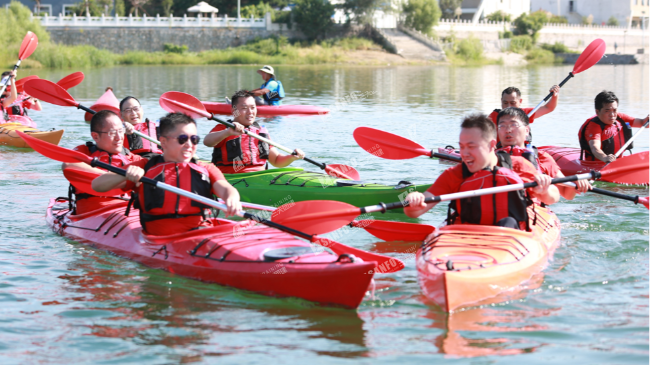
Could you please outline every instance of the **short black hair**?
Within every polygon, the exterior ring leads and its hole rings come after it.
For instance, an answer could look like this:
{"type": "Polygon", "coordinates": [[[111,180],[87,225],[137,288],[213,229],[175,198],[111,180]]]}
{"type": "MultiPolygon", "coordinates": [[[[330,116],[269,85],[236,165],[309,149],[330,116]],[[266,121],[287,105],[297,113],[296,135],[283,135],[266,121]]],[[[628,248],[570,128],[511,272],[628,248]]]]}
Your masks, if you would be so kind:
{"type": "Polygon", "coordinates": [[[515,87],[508,87],[502,91],[502,96],[512,94],[513,92],[516,93],[516,94],[518,98],[521,97],[521,93],[519,89],[515,87]]]}
{"type": "Polygon", "coordinates": [[[121,120],[119,116],[115,112],[108,110],[101,110],[93,115],[90,122],[90,126],[91,132],[102,132],[103,127],[106,121],[110,116],[114,116],[121,120]]]}
{"type": "Polygon", "coordinates": [[[496,139],[497,135],[496,132],[496,128],[492,120],[488,118],[485,114],[477,113],[475,114],[471,114],[465,117],[461,125],[461,128],[479,128],[482,132],[484,139],[488,140],[492,139],[496,139]]]}
{"type": "Polygon", "coordinates": [[[1,77],[6,77],[4,76],[10,75],[11,72],[10,71],[6,71],[2,73],[1,77]]]}
{"type": "Polygon", "coordinates": [[[237,104],[239,99],[242,98],[246,98],[250,97],[254,98],[254,94],[251,92],[247,90],[239,90],[232,95],[231,100],[231,106],[234,108],[237,104]]]}
{"type": "Polygon", "coordinates": [[[123,110],[123,106],[129,99],[133,99],[136,100],[141,106],[141,104],[138,99],[132,96],[127,96],[121,100],[119,106],[121,112],[123,110]]]}
{"type": "Polygon", "coordinates": [[[173,113],[170,113],[161,118],[160,121],[159,131],[161,136],[167,137],[167,134],[172,131],[179,125],[196,124],[195,120],[189,116],[182,113],[177,112],[173,113]]]}
{"type": "Polygon", "coordinates": [[[521,109],[516,107],[509,107],[500,111],[498,115],[497,116],[497,126],[502,116],[510,116],[517,119],[522,122],[525,126],[529,126],[529,118],[527,114],[521,109]]]}
{"type": "Polygon", "coordinates": [[[611,91],[602,90],[595,98],[595,110],[599,110],[603,108],[604,104],[607,104],[615,102],[618,104],[619,100],[615,94],[611,91]]]}

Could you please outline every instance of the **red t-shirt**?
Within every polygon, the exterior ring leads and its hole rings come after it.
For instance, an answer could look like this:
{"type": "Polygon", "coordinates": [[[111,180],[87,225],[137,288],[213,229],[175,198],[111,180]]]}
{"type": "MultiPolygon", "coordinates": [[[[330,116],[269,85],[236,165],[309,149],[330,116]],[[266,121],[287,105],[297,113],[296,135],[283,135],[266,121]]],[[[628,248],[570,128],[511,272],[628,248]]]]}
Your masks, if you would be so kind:
{"type": "Polygon", "coordinates": [[[561,169],[555,160],[551,155],[544,151],[538,151],[539,165],[541,172],[553,178],[557,177],[558,173],[561,173],[561,169]]]}
{"type": "MultiPolygon", "coordinates": [[[[616,135],[622,130],[622,126],[617,120],[615,123],[606,126],[604,130],[596,123],[588,123],[585,132],[585,137],[587,141],[594,140],[604,141],[616,135]]],[[[619,113],[616,115],[625,122],[629,122],[631,126],[635,119],[635,118],[625,114],[619,113]]],[[[594,115],[590,120],[595,117],[594,115]]]]}
{"type": "MultiPolygon", "coordinates": [[[[464,180],[462,172],[462,163],[445,170],[433,184],[426,191],[436,196],[460,192],[459,191],[464,180]]],[[[538,173],[533,164],[532,164],[523,157],[515,156],[511,157],[513,167],[512,171],[518,174],[525,183],[534,181],[534,178],[538,173]]]]}
{"type": "MultiPolygon", "coordinates": [[[[81,214],[102,208],[106,206],[114,204],[118,202],[125,202],[119,198],[93,196],[88,198],[82,199],[76,201],[76,213],[81,214]]],[[[119,155],[124,157],[129,165],[142,160],[146,163],[147,160],[135,154],[123,155],[119,155]]],[[[91,155],[88,147],[84,144],[76,147],[72,150],[78,151],[89,156],[91,155]]],[[[113,158],[113,165],[122,167],[118,159],[117,163],[113,158]]],[[[125,194],[125,198],[129,198],[125,194]]]]}
{"type": "MultiPolygon", "coordinates": [[[[225,174],[236,174],[241,173],[254,172],[264,170],[264,165],[260,165],[256,166],[244,166],[238,167],[236,171],[234,166],[220,166],[216,168],[225,174]]],[[[214,147],[215,149],[219,149],[226,144],[226,142],[230,140],[239,137],[237,136],[233,136],[224,139],[216,145],[214,147]]],[[[218,123],[210,132],[210,133],[222,131],[228,128],[230,128],[218,123]]]]}
{"type": "MultiPolygon", "coordinates": [[[[499,112],[498,112],[495,110],[488,116],[493,122],[496,126],[497,124],[497,117],[499,112]]],[[[535,108],[521,108],[527,115],[535,108]]],[[[529,123],[533,123],[535,119],[535,115],[529,117],[529,123]]]]}
{"type": "MultiPolygon", "coordinates": [[[[202,217],[198,216],[191,216],[187,217],[163,219],[151,221],[146,223],[146,227],[142,227],[148,234],[155,235],[170,235],[190,230],[199,227],[207,227],[212,226],[212,222],[208,221],[203,221],[202,217]]],[[[225,180],[223,173],[212,164],[200,162],[196,164],[207,169],[211,185],[220,180],[225,180]]],[[[138,161],[128,165],[134,165],[144,169],[144,167],[149,160],[143,159],[142,161],[138,161]]],[[[133,182],[128,181],[127,184],[126,189],[133,189],[135,185],[133,182]]],[[[142,189],[139,188],[137,193],[142,194],[142,189]]]]}

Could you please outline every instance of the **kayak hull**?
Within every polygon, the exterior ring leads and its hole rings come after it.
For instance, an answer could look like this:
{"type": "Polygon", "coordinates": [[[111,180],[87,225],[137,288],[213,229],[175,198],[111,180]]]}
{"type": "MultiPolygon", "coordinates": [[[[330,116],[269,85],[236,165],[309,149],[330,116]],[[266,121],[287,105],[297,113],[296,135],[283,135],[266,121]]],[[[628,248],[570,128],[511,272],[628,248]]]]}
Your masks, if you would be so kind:
{"type": "Polygon", "coordinates": [[[142,231],[137,210],[131,210],[129,216],[125,217],[126,203],[119,203],[81,215],[70,215],[67,201],[51,199],[47,211],[46,222],[58,234],[119,256],[133,260],[152,268],[161,269],[180,276],[277,297],[296,297],[321,304],[355,309],[361,303],[371,281],[375,262],[348,261],[327,251],[313,250],[310,244],[278,230],[258,225],[251,221],[235,222],[228,220],[214,219],[217,226],[168,236],[151,236],[142,231]],[[301,254],[279,259],[267,257],[269,251],[286,249],[301,249],[301,254]]]}
{"type": "MultiPolygon", "coordinates": [[[[546,208],[535,207],[537,221],[531,232],[493,226],[471,225],[453,225],[442,227],[437,233],[436,237],[428,244],[423,244],[415,256],[419,282],[425,296],[448,312],[464,307],[489,303],[497,297],[503,299],[505,293],[517,294],[520,286],[545,268],[549,259],[560,240],[560,222],[553,212],[546,208]]],[[[529,209],[531,221],[535,220],[535,214],[529,209]]]]}
{"type": "Polygon", "coordinates": [[[588,173],[593,170],[598,171],[606,164],[601,161],[586,161],[580,160],[580,148],[549,146],[543,146],[538,149],[547,152],[553,157],[565,176],[568,176],[577,174],[588,173]]]}
{"type": "MultiPolygon", "coordinates": [[[[257,115],[260,116],[294,115],[321,115],[328,114],[329,110],[326,108],[310,105],[283,105],[279,106],[257,106],[257,115]]],[[[202,102],[208,112],[221,115],[232,115],[232,109],[231,104],[211,102],[202,102]]]]}
{"type": "Polygon", "coordinates": [[[15,131],[20,131],[25,133],[40,140],[48,142],[53,144],[58,145],[65,130],[42,131],[17,123],[7,123],[3,124],[0,124],[0,145],[5,145],[23,148],[31,148],[15,131]]]}
{"type": "Polygon", "coordinates": [[[323,173],[306,171],[299,168],[280,168],[248,173],[232,174],[225,174],[226,179],[239,191],[242,201],[278,207],[284,203],[311,200],[334,200],[348,203],[357,206],[363,206],[374,205],[380,202],[396,202],[404,199],[407,194],[414,191],[424,192],[430,185],[414,185],[409,183],[392,186],[334,178],[323,173]]]}

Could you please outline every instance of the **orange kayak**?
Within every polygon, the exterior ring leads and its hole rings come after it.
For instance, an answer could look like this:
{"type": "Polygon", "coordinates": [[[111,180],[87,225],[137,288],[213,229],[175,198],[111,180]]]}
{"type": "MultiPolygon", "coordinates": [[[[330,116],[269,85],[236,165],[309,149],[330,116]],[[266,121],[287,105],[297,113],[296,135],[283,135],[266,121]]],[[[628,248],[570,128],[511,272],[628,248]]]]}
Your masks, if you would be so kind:
{"type": "Polygon", "coordinates": [[[4,123],[0,125],[0,145],[8,145],[16,147],[29,148],[27,144],[15,131],[20,131],[41,140],[57,145],[61,140],[64,130],[59,130],[43,131],[18,123],[4,123]]]}
{"type": "Polygon", "coordinates": [[[560,222],[554,213],[547,208],[535,206],[535,214],[529,207],[529,214],[533,231],[529,232],[501,227],[477,225],[451,225],[440,228],[435,238],[429,243],[424,245],[418,250],[416,262],[420,286],[427,297],[447,311],[451,311],[465,306],[482,304],[492,302],[496,296],[510,291],[516,292],[520,284],[530,279],[546,267],[550,256],[560,240],[560,222]]]}

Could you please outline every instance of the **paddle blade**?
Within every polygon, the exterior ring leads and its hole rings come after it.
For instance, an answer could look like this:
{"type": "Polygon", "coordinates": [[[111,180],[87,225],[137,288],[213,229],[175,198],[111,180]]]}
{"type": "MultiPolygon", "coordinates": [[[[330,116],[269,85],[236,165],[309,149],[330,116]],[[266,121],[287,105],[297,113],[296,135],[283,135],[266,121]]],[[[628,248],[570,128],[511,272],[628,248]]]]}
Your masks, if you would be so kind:
{"type": "Polygon", "coordinates": [[[126,193],[120,189],[114,189],[107,192],[97,192],[92,189],[92,181],[101,175],[97,173],[85,171],[80,170],[72,168],[68,168],[63,170],[64,175],[72,185],[81,192],[91,194],[97,196],[114,196],[126,193]]]}
{"type": "Polygon", "coordinates": [[[404,263],[399,259],[379,254],[367,252],[360,249],[347,246],[326,238],[314,237],[312,242],[331,249],[338,254],[351,254],[367,262],[376,262],[377,266],[374,268],[375,273],[390,273],[399,271],[405,267],[404,263]]]}
{"type": "Polygon", "coordinates": [[[359,180],[361,179],[359,172],[354,168],[350,166],[342,164],[327,164],[325,170],[328,175],[344,178],[344,179],[359,180]]]}
{"type": "Polygon", "coordinates": [[[648,185],[649,183],[650,165],[649,152],[645,151],[635,154],[626,156],[618,159],[608,165],[602,170],[600,172],[602,176],[600,180],[621,184],[627,184],[648,185]]]}
{"type": "Polygon", "coordinates": [[[582,53],[577,60],[575,64],[572,72],[574,75],[579,73],[590,68],[598,62],[602,58],[605,53],[606,49],[606,43],[601,39],[594,39],[585,49],[582,53]]]}
{"type": "Polygon", "coordinates": [[[418,144],[410,140],[394,134],[368,127],[358,127],[353,134],[354,138],[360,147],[371,154],[381,158],[395,160],[410,159],[419,156],[430,156],[430,151],[418,144]]]}
{"type": "Polygon", "coordinates": [[[36,48],[38,44],[38,39],[36,35],[32,31],[28,31],[21,44],[19,55],[19,60],[24,60],[32,54],[36,48]]]}
{"type": "Polygon", "coordinates": [[[56,83],[57,84],[63,88],[67,90],[80,84],[84,79],[85,75],[81,72],[75,72],[63,78],[56,83]]]}
{"type": "Polygon", "coordinates": [[[17,93],[23,93],[24,91],[24,83],[30,80],[39,79],[39,76],[35,75],[30,75],[32,76],[28,76],[16,81],[15,85],[17,89],[17,93]]]}
{"type": "Polygon", "coordinates": [[[42,79],[28,80],[24,85],[25,92],[33,97],[47,102],[53,104],[63,106],[78,106],[78,104],[70,94],[62,87],[48,80],[42,79]]]}
{"type": "Polygon", "coordinates": [[[322,234],[336,230],[348,224],[356,217],[361,214],[360,209],[347,203],[335,201],[317,200],[312,201],[292,202],[281,206],[272,213],[272,221],[312,235],[322,234]]]}
{"type": "Polygon", "coordinates": [[[385,241],[422,241],[435,230],[434,226],[422,224],[398,222],[378,220],[364,220],[360,221],[353,221],[351,225],[355,227],[363,228],[364,229],[374,236],[385,241]]]}
{"type": "Polygon", "coordinates": [[[210,118],[211,114],[206,111],[204,106],[200,100],[189,94],[173,91],[163,93],[159,100],[160,106],[169,113],[178,112],[183,113],[195,119],[202,117],[210,118]]]}
{"type": "Polygon", "coordinates": [[[45,156],[54,160],[66,163],[77,163],[81,162],[89,164],[93,159],[82,153],[52,144],[38,139],[28,135],[20,131],[15,131],[31,148],[45,156]]]}
{"type": "Polygon", "coordinates": [[[649,197],[639,197],[638,202],[638,203],[642,204],[648,209],[650,209],[649,202],[649,197]]]}

